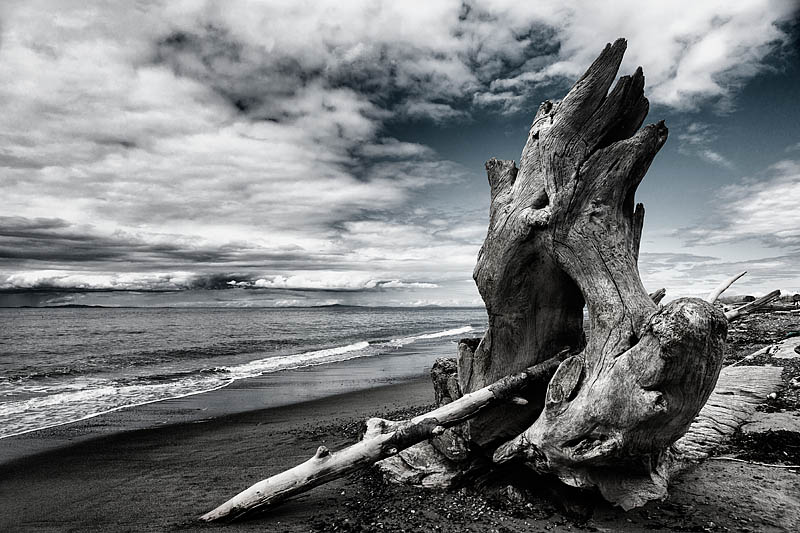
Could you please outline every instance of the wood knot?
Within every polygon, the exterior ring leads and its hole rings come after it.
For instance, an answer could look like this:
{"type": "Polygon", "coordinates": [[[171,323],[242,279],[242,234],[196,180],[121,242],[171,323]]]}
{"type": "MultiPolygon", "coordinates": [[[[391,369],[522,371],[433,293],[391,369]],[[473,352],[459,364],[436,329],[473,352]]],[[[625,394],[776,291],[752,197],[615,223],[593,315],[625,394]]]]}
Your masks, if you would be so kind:
{"type": "Polygon", "coordinates": [[[319,446],[314,456],[315,459],[320,459],[326,457],[331,454],[328,448],[324,446],[319,446]]]}
{"type": "Polygon", "coordinates": [[[551,380],[547,390],[546,399],[547,416],[554,416],[558,414],[567,406],[565,404],[573,399],[577,393],[584,373],[584,366],[582,358],[574,356],[568,358],[562,362],[551,380]]]}

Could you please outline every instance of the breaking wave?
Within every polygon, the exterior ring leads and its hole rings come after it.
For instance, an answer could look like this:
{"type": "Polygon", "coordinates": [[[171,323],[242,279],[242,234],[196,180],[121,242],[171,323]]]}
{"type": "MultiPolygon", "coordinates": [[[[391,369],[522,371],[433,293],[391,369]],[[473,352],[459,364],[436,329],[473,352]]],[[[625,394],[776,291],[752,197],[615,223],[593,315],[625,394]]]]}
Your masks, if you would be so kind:
{"type": "Polygon", "coordinates": [[[235,381],[274,372],[332,363],[357,358],[378,356],[419,341],[462,335],[475,329],[471,325],[452,329],[389,340],[369,341],[364,340],[346,345],[286,355],[274,355],[239,364],[170,372],[163,371],[146,375],[105,378],[95,374],[80,376],[66,383],[38,384],[0,390],[0,394],[12,399],[0,402],[0,439],[83,420],[125,408],[212,391],[226,386],[235,381]]]}

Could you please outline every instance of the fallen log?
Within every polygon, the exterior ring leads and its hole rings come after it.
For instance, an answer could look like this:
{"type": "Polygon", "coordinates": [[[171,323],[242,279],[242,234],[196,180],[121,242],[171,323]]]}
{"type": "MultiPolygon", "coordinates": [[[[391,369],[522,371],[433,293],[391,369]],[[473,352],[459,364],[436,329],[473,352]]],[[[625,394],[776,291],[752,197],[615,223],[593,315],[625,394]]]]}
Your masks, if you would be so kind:
{"type": "Polygon", "coordinates": [[[734,320],[745,314],[752,312],[757,309],[763,307],[776,300],[781,296],[781,290],[775,290],[753,301],[725,313],[725,316],[729,322],[734,320]]]}
{"type": "Polygon", "coordinates": [[[536,384],[546,383],[569,353],[565,350],[557,355],[516,374],[507,376],[488,386],[461,397],[430,412],[406,421],[392,421],[376,418],[367,421],[367,429],[362,441],[332,454],[325,446],[320,446],[312,458],[293,468],[256,483],[200,518],[204,521],[235,520],[277,504],[291,497],[395,455],[400,451],[430,438],[472,417],[488,406],[504,402],[519,404],[519,393],[527,387],[536,384]]]}

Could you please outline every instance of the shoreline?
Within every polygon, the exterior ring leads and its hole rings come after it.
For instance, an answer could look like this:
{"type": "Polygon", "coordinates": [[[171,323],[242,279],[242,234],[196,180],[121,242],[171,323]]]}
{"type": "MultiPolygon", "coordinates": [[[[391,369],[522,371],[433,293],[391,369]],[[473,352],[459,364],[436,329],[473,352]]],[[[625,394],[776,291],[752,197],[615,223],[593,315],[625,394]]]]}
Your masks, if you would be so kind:
{"type": "MultiPolygon", "coordinates": [[[[349,313],[348,322],[333,329],[333,339],[314,331],[319,317],[305,318],[299,322],[310,331],[305,341],[279,324],[271,324],[263,334],[251,333],[256,340],[242,338],[240,319],[236,314],[232,324],[224,323],[219,329],[238,333],[203,337],[187,348],[193,325],[184,320],[166,324],[180,328],[174,344],[160,340],[169,327],[156,325],[152,316],[146,319],[154,329],[141,339],[128,340],[125,335],[142,335],[151,330],[126,325],[137,317],[116,316],[110,327],[94,321],[93,335],[103,331],[102,338],[113,337],[104,328],[133,345],[119,354],[106,340],[84,346],[72,335],[60,345],[62,333],[53,334],[51,341],[65,350],[63,359],[40,354],[35,343],[12,335],[4,341],[5,365],[8,371],[2,384],[0,407],[0,449],[4,439],[69,424],[151,403],[179,400],[225,388],[241,388],[244,380],[259,380],[262,376],[364,358],[363,368],[373,368],[374,377],[361,372],[366,380],[387,375],[381,366],[386,362],[398,375],[407,375],[406,369],[391,362],[398,356],[412,359],[420,352],[440,351],[437,355],[456,355],[457,349],[452,343],[460,337],[481,329],[472,316],[448,317],[443,329],[430,332],[432,324],[403,318],[394,335],[387,324],[372,329],[359,323],[361,315],[349,313]],[[20,350],[12,349],[14,339],[21,344],[20,350]],[[130,355],[132,364],[124,363],[130,355]]],[[[246,409],[278,405],[268,401],[246,409]]],[[[424,369],[415,369],[421,373],[427,372],[434,361],[432,357],[424,369]]],[[[332,320],[338,315],[328,313],[320,316],[332,320]]]]}
{"type": "Polygon", "coordinates": [[[357,391],[363,391],[390,385],[420,381],[426,382],[433,394],[429,376],[430,368],[437,357],[446,356],[451,352],[448,344],[414,345],[396,352],[373,357],[363,357],[269,373],[237,380],[219,387],[182,396],[121,407],[75,420],[44,427],[0,439],[0,465],[30,455],[72,445],[108,435],[171,425],[202,422],[233,415],[294,405],[357,391]]]}

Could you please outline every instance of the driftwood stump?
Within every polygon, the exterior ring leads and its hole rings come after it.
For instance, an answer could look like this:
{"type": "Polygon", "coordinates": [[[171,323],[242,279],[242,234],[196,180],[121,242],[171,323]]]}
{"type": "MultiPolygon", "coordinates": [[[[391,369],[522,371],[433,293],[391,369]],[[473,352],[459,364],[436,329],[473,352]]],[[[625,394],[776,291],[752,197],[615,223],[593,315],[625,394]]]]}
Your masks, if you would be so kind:
{"type": "Polygon", "coordinates": [[[666,449],[685,433],[713,390],[721,367],[728,320],[718,308],[701,299],[678,299],[659,309],[644,288],[636,266],[644,215],[643,205],[633,202],[636,189],[668,134],[663,121],[639,129],[648,111],[642,69],[621,78],[609,94],[626,47],[624,39],[608,45],[561,102],[543,102],[535,117],[517,169],[514,161],[490,160],[486,166],[491,189],[490,224],[473,276],[488,310],[489,328],[475,352],[460,352],[459,381],[466,394],[502,376],[532,365],[565,348],[581,352],[563,362],[544,392],[527,390],[528,405],[512,410],[505,405],[480,414],[469,425],[471,442],[490,452],[507,439],[493,454],[497,463],[520,459],[536,471],[556,474],[561,480],[576,487],[597,487],[612,501],[628,506],[637,497],[617,497],[618,491],[605,488],[624,484],[629,492],[642,491],[650,495],[666,489],[657,467],[666,449]],[[588,332],[583,331],[583,304],[588,312],[588,332]]]}

